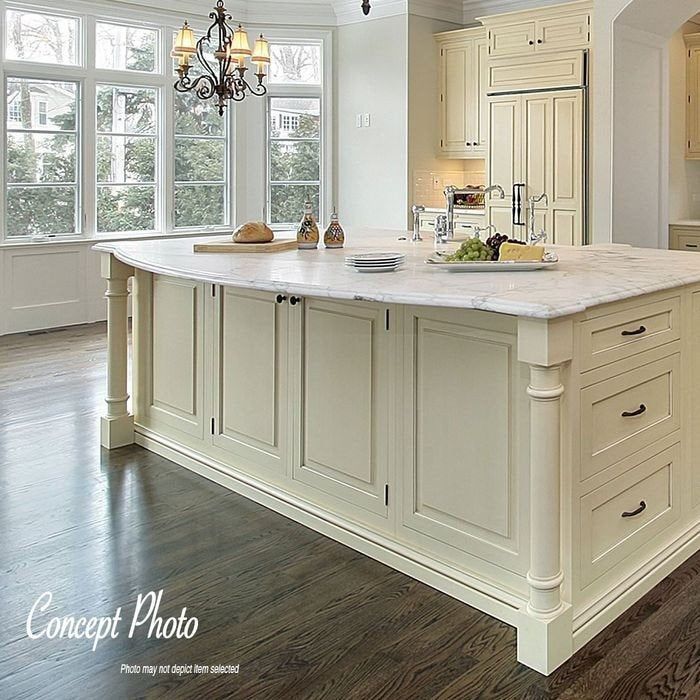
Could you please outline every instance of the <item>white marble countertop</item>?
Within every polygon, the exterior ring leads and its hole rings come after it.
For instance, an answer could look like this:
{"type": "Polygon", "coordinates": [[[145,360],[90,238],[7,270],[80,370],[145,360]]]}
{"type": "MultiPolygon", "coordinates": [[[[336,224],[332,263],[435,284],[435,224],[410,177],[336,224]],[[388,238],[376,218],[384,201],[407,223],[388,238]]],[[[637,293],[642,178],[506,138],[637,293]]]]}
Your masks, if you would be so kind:
{"type": "Polygon", "coordinates": [[[418,243],[398,239],[399,231],[349,230],[347,247],[339,250],[296,251],[268,254],[237,254],[193,253],[193,238],[100,243],[94,249],[112,253],[124,263],[152,272],[211,283],[291,294],[342,299],[360,299],[380,302],[477,309],[525,317],[552,318],[570,315],[601,304],[700,282],[700,254],[689,252],[634,248],[625,246],[575,247],[547,247],[557,252],[561,260],[556,269],[528,272],[448,273],[424,263],[434,248],[430,238],[418,243]],[[345,255],[371,250],[401,251],[407,255],[407,264],[397,272],[375,274],[359,273],[344,266],[345,255]]]}

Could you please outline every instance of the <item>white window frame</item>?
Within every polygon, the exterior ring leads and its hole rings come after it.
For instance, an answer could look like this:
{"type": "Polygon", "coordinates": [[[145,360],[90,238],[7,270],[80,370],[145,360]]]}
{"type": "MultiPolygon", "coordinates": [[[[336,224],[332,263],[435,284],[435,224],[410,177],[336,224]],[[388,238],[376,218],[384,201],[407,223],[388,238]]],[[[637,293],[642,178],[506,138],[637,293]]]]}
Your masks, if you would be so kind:
{"type": "MultiPolygon", "coordinates": [[[[4,115],[0,129],[0,137],[5,145],[7,137],[7,111],[5,83],[8,77],[78,82],[80,86],[78,117],[80,128],[78,136],[79,150],[77,169],[78,187],[78,220],[75,233],[50,235],[51,240],[105,239],[207,232],[230,232],[235,218],[235,187],[233,166],[235,106],[227,107],[227,157],[226,222],[223,226],[174,228],[174,85],[176,78],[171,71],[171,38],[180,28],[178,13],[133,10],[127,19],[117,15],[108,3],[62,0],[62,10],[56,10],[45,0],[36,3],[0,0],[3,24],[6,10],[13,9],[79,19],[80,36],[76,42],[79,65],[56,65],[38,62],[5,60],[5,31],[0,32],[0,81],[4,87],[1,98],[4,115]],[[98,84],[158,88],[158,108],[156,182],[156,215],[155,230],[151,232],[129,232],[97,233],[96,112],[96,88],[98,84]],[[157,60],[158,72],[104,69],[96,69],[96,22],[152,29],[158,31],[159,45],[157,60]]],[[[6,147],[0,160],[0,209],[6,212],[6,147]]],[[[19,243],[29,240],[30,236],[8,236],[3,216],[0,242],[19,243]]],[[[208,29],[209,23],[204,12],[197,22],[191,24],[199,38],[208,29]]]]}
{"type": "MultiPolygon", "coordinates": [[[[295,31],[291,37],[289,31],[267,30],[266,35],[271,44],[281,44],[300,45],[317,44],[321,46],[322,75],[320,85],[299,85],[268,83],[268,89],[265,112],[264,137],[265,150],[264,187],[265,206],[264,211],[265,220],[269,223],[271,216],[270,129],[270,98],[300,98],[307,97],[320,99],[320,165],[319,181],[320,185],[319,200],[320,211],[316,212],[320,227],[331,214],[333,190],[331,179],[333,158],[332,137],[332,74],[332,32],[308,30],[295,31]]],[[[285,224],[269,224],[275,230],[289,230],[290,225],[296,222],[289,222],[285,224]]],[[[304,212],[299,212],[300,221],[304,212]]]]}

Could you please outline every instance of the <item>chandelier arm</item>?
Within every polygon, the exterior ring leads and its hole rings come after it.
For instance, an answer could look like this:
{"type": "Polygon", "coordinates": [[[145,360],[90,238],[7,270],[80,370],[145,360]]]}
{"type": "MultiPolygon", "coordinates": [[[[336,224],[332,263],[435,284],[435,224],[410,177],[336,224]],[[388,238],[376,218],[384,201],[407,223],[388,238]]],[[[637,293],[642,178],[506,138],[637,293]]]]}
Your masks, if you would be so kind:
{"type": "Polygon", "coordinates": [[[176,91],[183,93],[194,91],[197,96],[201,99],[209,99],[215,94],[216,88],[216,82],[210,75],[202,75],[193,80],[186,78],[182,79],[176,82],[174,87],[176,91]]]}

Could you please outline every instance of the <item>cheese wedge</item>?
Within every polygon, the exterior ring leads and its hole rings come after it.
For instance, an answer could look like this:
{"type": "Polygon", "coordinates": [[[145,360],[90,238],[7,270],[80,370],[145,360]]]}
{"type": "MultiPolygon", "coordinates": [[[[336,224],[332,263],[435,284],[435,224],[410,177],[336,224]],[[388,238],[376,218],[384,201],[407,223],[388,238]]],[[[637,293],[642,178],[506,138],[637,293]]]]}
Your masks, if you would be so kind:
{"type": "Polygon", "coordinates": [[[529,261],[540,262],[543,258],[545,251],[544,247],[540,246],[531,246],[505,242],[501,245],[499,255],[499,261],[529,261]]]}

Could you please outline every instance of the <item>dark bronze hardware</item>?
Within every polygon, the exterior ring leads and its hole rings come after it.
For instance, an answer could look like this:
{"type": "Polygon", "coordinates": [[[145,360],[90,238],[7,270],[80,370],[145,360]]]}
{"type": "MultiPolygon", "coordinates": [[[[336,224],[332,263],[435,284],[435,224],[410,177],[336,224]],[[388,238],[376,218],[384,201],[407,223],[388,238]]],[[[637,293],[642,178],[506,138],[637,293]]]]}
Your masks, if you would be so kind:
{"type": "Polygon", "coordinates": [[[542,44],[543,42],[543,40],[542,39],[538,39],[537,42],[538,44],[542,44]]]}
{"type": "Polygon", "coordinates": [[[637,410],[630,412],[625,411],[620,415],[623,417],[633,417],[638,416],[646,412],[647,408],[644,404],[641,404],[639,408],[637,410]]]}
{"type": "Polygon", "coordinates": [[[534,41],[530,40],[529,43],[529,45],[534,45],[534,41]]]}
{"type": "Polygon", "coordinates": [[[645,326],[641,325],[639,328],[633,331],[624,330],[621,333],[622,336],[632,336],[639,335],[645,333],[647,329],[646,328],[645,326]]]}
{"type": "Polygon", "coordinates": [[[633,511],[625,512],[621,513],[621,517],[626,518],[634,517],[640,514],[645,510],[647,506],[646,502],[642,500],[638,508],[633,511]]]}
{"type": "Polygon", "coordinates": [[[280,304],[287,300],[287,297],[285,296],[286,295],[278,294],[276,298],[277,303],[280,304]]]}
{"type": "Polygon", "coordinates": [[[292,306],[294,306],[301,302],[302,300],[300,297],[292,296],[289,301],[292,306]]]}

